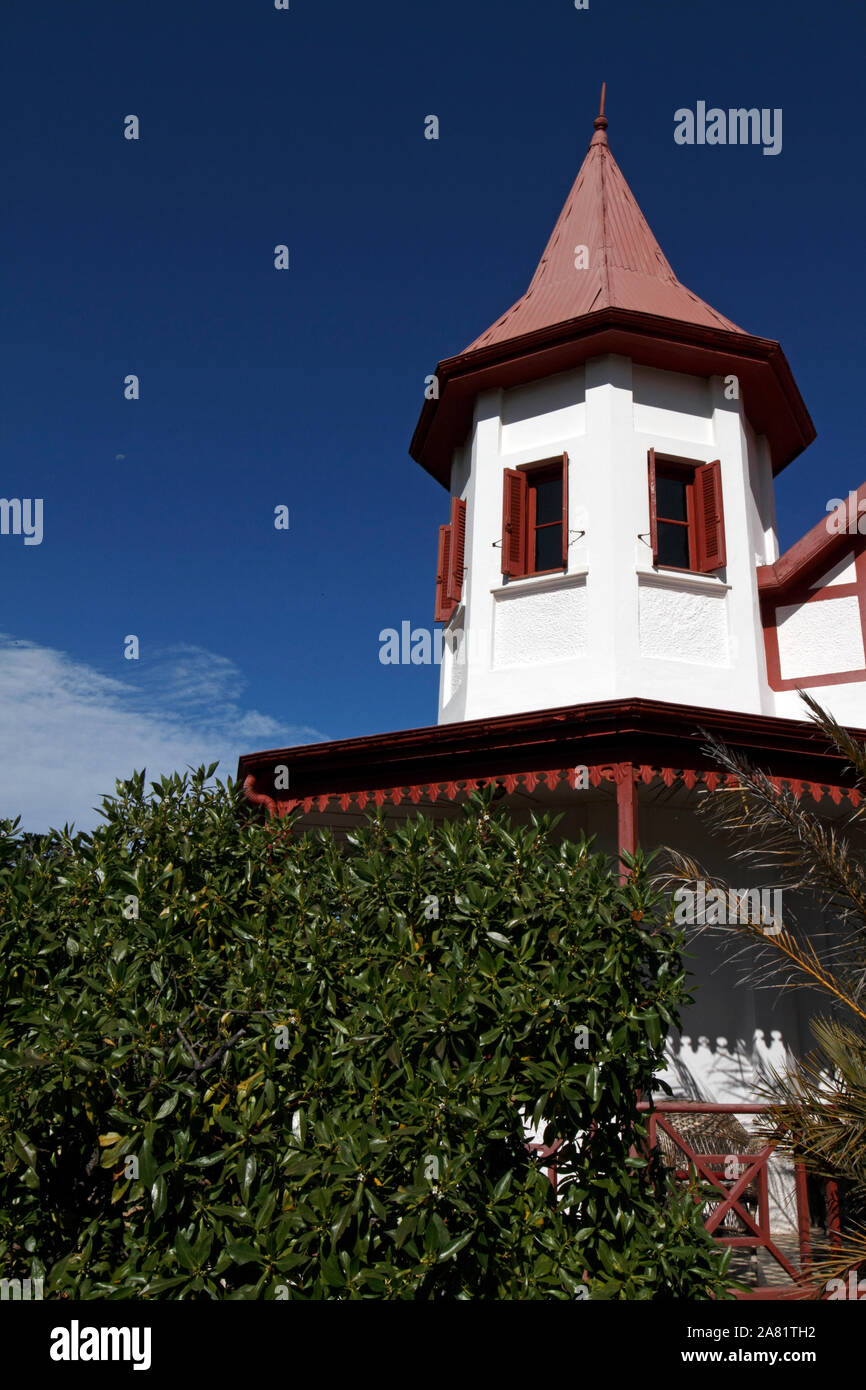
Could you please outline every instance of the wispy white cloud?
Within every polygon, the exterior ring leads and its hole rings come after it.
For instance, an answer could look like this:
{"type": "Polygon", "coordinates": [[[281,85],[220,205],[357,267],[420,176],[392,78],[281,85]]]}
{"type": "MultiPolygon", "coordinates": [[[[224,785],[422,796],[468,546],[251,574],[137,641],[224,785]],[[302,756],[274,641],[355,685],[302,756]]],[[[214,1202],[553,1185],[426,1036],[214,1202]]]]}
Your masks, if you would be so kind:
{"type": "Polygon", "coordinates": [[[231,660],[193,645],[167,648],[144,663],[130,662],[123,679],[107,676],[60,651],[0,634],[0,817],[21,816],[23,829],[40,831],[69,822],[81,829],[92,829],[101,819],[94,809],[116,783],[136,769],[147,768],[148,781],[166,773],[219,760],[218,777],[234,776],[239,754],[261,747],[277,747],[324,740],[326,736],[312,727],[281,722],[241,704],[246,679],[231,660]]]}

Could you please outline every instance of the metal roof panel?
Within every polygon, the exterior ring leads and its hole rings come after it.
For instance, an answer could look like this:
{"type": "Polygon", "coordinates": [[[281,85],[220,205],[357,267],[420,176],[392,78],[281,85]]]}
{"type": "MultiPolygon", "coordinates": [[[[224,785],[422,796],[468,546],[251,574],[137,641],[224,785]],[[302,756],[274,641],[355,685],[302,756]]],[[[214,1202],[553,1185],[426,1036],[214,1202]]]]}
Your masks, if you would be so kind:
{"type": "Polygon", "coordinates": [[[526,293],[498,320],[465,349],[467,353],[572,320],[590,312],[613,307],[736,332],[743,331],[679,282],[650,228],[610,150],[606,132],[607,122],[603,115],[595,119],[596,132],[526,293]],[[577,268],[579,247],[586,247],[586,268],[577,268]]]}

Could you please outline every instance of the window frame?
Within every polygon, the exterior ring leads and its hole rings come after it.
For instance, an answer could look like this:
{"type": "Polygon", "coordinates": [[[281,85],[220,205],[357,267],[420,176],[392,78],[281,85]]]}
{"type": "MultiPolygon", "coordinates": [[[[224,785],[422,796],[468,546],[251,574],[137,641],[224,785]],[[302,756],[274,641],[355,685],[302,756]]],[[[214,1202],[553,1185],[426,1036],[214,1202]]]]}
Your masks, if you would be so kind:
{"type": "Polygon", "coordinates": [[[653,498],[653,528],[655,536],[654,553],[658,550],[658,524],[684,526],[687,530],[689,563],[687,567],[656,561],[658,568],[686,573],[698,573],[698,551],[697,522],[695,506],[695,479],[699,463],[692,460],[685,460],[665,455],[654,454],[655,463],[654,480],[671,480],[685,482],[686,521],[660,515],[655,494],[653,498]]]}
{"type": "Polygon", "coordinates": [[[503,574],[506,579],[531,578],[566,572],[568,563],[568,455],[565,451],[561,454],[506,468],[503,478],[503,574]],[[521,508],[519,544],[519,569],[507,570],[505,554],[508,537],[506,517],[510,473],[518,473],[524,480],[521,508]],[[537,486],[540,482],[559,480],[562,486],[560,521],[537,523],[537,486]],[[535,568],[536,535],[539,530],[553,528],[559,526],[561,543],[561,558],[559,564],[540,570],[535,568]]]}
{"type": "Polygon", "coordinates": [[[650,526],[650,543],[654,568],[684,574],[715,574],[727,564],[722,480],[720,459],[705,461],[657,452],[651,448],[648,452],[648,471],[650,526]],[[688,567],[664,563],[659,560],[659,523],[687,527],[689,558],[688,567]],[[658,510],[657,481],[666,478],[685,482],[686,521],[660,515],[658,510]],[[708,488],[713,498],[708,504],[708,488]],[[709,561],[712,556],[716,556],[714,564],[709,561]]]}

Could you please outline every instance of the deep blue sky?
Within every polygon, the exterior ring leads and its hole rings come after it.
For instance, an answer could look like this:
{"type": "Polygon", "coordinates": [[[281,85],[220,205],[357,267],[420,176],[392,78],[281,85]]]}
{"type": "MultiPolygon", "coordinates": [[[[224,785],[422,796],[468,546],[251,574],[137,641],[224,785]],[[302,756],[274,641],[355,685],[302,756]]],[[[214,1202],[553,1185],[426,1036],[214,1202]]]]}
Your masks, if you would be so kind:
{"type": "Polygon", "coordinates": [[[862,122],[864,11],[855,4],[594,0],[580,13],[570,0],[441,0],[434,6],[293,0],[285,13],[268,0],[148,0],[147,4],[5,1],[2,84],[4,175],[0,496],[45,498],[45,539],[37,548],[0,536],[0,815],[22,811],[27,825],[89,820],[85,808],[135,765],[223,757],[231,774],[237,753],[313,737],[338,738],[435,722],[438,670],[380,665],[378,633],[384,626],[431,625],[436,531],[447,512],[447,495],[407,457],[427,373],[493,322],[525,288],[590,140],[601,80],[607,80],[610,146],[680,280],[747,330],[781,341],[818,430],[818,441],[782,475],[777,488],[782,549],[822,516],[827,500],[866,478],[862,441],[864,295],[862,122]],[[710,105],[783,108],[783,152],[675,145],[673,112],[702,98],[710,105]],[[292,270],[273,270],[274,244],[290,245],[292,270]],[[123,400],[123,378],[140,375],[142,400],[123,400]],[[140,636],[141,661],[123,660],[123,637],[140,636]],[[141,140],[123,139],[123,116],[140,116],[141,140]],[[273,507],[290,507],[290,531],[273,530],[273,507]],[[440,141],[424,140],[424,117],[440,116],[440,141]]]}

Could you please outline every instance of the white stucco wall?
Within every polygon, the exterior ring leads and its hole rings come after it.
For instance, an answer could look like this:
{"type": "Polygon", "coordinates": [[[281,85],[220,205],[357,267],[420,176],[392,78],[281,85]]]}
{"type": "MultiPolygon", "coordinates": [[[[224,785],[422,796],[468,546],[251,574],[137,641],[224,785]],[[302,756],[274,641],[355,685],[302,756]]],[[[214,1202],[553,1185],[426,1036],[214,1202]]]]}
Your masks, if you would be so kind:
{"type": "Polygon", "coordinates": [[[490,391],[477,398],[472,435],[454,457],[452,491],[467,501],[466,568],[463,603],[451,622],[468,633],[466,668],[459,682],[443,662],[439,718],[443,722],[605,699],[641,697],[761,713],[773,713],[773,696],[767,685],[755,566],[777,558],[770,461],[763,439],[756,439],[737,402],[725,399],[723,382],[635,366],[625,357],[607,356],[588,361],[584,367],[509,391],[490,391]],[[653,570],[648,539],[647,451],[652,447],[659,453],[701,460],[721,459],[728,563],[718,574],[703,576],[653,570]],[[569,561],[567,574],[507,581],[501,575],[502,471],[564,453],[569,455],[569,561]]]}
{"type": "MultiPolygon", "coordinates": [[[[807,679],[801,679],[797,686],[807,691],[842,724],[857,728],[866,728],[866,682],[861,681],[832,684],[811,685],[807,679]]],[[[775,712],[781,717],[804,719],[809,717],[795,688],[775,693],[775,712]]]]}
{"type": "Polygon", "coordinates": [[[780,606],[776,610],[781,679],[793,679],[861,669],[866,665],[859,602],[855,596],[843,596],[831,601],[780,606]]]}
{"type": "Polygon", "coordinates": [[[693,583],[687,583],[680,574],[672,576],[663,572],[639,575],[639,612],[640,656],[708,667],[729,668],[731,663],[728,592],[727,586],[709,586],[704,576],[697,577],[693,583]]]}
{"type": "MultiPolygon", "coordinates": [[[[543,581],[528,581],[524,589],[516,584],[494,594],[492,663],[494,669],[534,667],[579,661],[588,655],[588,610],[585,575],[578,575],[566,585],[559,581],[545,585],[543,581]]],[[[565,671],[560,677],[569,678],[565,671]]]]}

